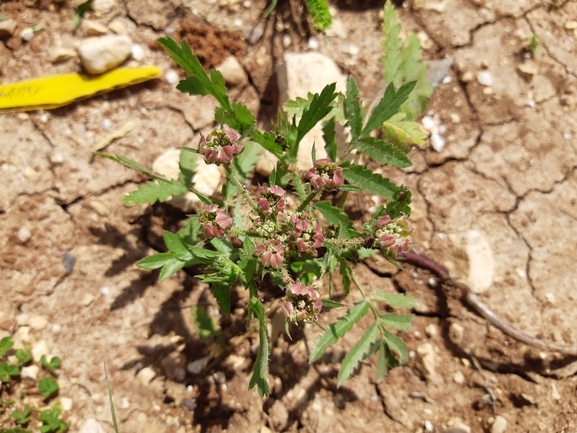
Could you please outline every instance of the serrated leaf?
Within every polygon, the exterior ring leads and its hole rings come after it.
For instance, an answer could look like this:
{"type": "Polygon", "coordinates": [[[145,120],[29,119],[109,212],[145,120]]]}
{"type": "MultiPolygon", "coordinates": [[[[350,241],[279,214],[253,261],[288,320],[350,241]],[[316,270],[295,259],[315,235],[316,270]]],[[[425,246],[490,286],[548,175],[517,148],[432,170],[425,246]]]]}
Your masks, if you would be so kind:
{"type": "Polygon", "coordinates": [[[415,86],[416,82],[413,81],[403,84],[397,92],[393,83],[389,84],[386,89],[384,95],[371,114],[367,123],[363,129],[361,135],[368,135],[370,132],[379,127],[386,121],[396,114],[400,106],[404,103],[415,86]]]}
{"type": "Polygon", "coordinates": [[[403,151],[381,140],[378,140],[372,137],[369,136],[363,137],[355,143],[355,148],[361,151],[376,161],[386,165],[400,168],[410,167],[412,164],[410,160],[403,151]]]}
{"type": "Polygon", "coordinates": [[[181,238],[177,235],[168,231],[164,231],[163,235],[164,241],[170,252],[174,254],[178,258],[182,260],[188,260],[192,258],[192,256],[188,249],[188,247],[181,238]]]}
{"type": "Polygon", "coordinates": [[[175,274],[178,270],[182,269],[188,263],[178,259],[174,258],[167,261],[164,265],[160,273],[159,277],[159,281],[162,281],[170,277],[175,274]]]}
{"type": "Polygon", "coordinates": [[[408,187],[402,185],[399,189],[394,195],[392,200],[388,202],[385,209],[385,213],[391,217],[392,219],[396,219],[404,215],[410,215],[411,211],[410,205],[411,203],[412,195],[408,187]]]}
{"type": "Polygon", "coordinates": [[[240,103],[233,103],[230,111],[223,107],[215,107],[215,121],[221,124],[226,124],[241,134],[245,134],[248,130],[254,126],[256,121],[254,116],[250,110],[247,107],[240,103]]]}
{"type": "Polygon", "coordinates": [[[343,175],[347,181],[354,185],[362,188],[374,194],[377,194],[387,198],[393,198],[395,194],[399,189],[394,183],[378,174],[379,173],[374,173],[370,170],[358,165],[354,165],[349,168],[343,169],[343,175]]]}
{"type": "Polygon", "coordinates": [[[398,146],[410,146],[414,145],[423,146],[426,135],[420,128],[419,124],[413,121],[404,120],[407,114],[402,112],[396,114],[383,124],[382,128],[383,136],[383,140],[388,143],[392,143],[398,146]]]}
{"type": "Polygon", "coordinates": [[[203,341],[209,338],[214,335],[215,329],[215,322],[210,316],[206,307],[200,306],[192,306],[191,312],[193,320],[197,327],[198,334],[203,341]]]}
{"type": "Polygon", "coordinates": [[[188,151],[181,151],[179,158],[179,168],[180,170],[179,179],[184,186],[188,189],[192,188],[193,183],[193,179],[196,171],[198,154],[194,152],[188,151]]]}
{"type": "Polygon", "coordinates": [[[330,112],[332,108],[331,104],[337,96],[337,93],[335,93],[336,83],[333,83],[326,86],[325,87],[320,94],[315,94],[309,107],[304,109],[302,116],[298,123],[296,143],[298,144],[307,133],[330,112]]]}
{"type": "Polygon", "coordinates": [[[328,4],[326,0],[306,0],[307,7],[313,19],[314,24],[314,28],[317,30],[324,31],[330,28],[332,24],[332,16],[329,10],[328,4]]]}
{"type": "Polygon", "coordinates": [[[411,315],[406,315],[391,313],[387,313],[379,315],[379,320],[385,325],[391,327],[395,329],[407,331],[411,328],[413,316],[411,315]]]}
{"type": "Polygon", "coordinates": [[[342,280],[344,295],[348,295],[350,291],[350,288],[353,277],[352,271],[349,266],[347,260],[342,256],[338,258],[339,266],[339,272],[341,276],[342,280]]]}
{"type": "Polygon", "coordinates": [[[229,314],[230,312],[231,305],[230,288],[230,284],[214,284],[212,287],[213,292],[216,299],[223,314],[229,314]]]}
{"type": "Polygon", "coordinates": [[[224,108],[228,111],[232,111],[224,80],[220,72],[213,70],[209,78],[199,61],[197,56],[193,53],[187,41],[183,39],[180,46],[175,40],[168,37],[158,38],[158,41],[170,55],[172,59],[188,73],[192,75],[183,80],[181,80],[177,87],[180,91],[192,94],[205,95],[212,95],[220,104],[224,108]]]}
{"type": "Polygon", "coordinates": [[[256,360],[253,368],[253,372],[249,384],[249,390],[256,386],[259,394],[261,397],[270,393],[268,386],[268,381],[267,376],[269,357],[269,351],[267,329],[265,317],[265,310],[263,305],[256,296],[251,296],[249,303],[249,308],[252,312],[259,322],[259,347],[256,360]]]}
{"type": "Polygon", "coordinates": [[[351,219],[340,209],[334,206],[328,201],[320,201],[315,203],[315,207],[327,220],[329,224],[339,228],[339,233],[342,238],[349,239],[358,234],[353,228],[351,219]]]}
{"type": "Polygon", "coordinates": [[[371,346],[377,341],[379,330],[377,322],[373,324],[363,335],[351,350],[347,354],[343,360],[338,375],[337,387],[340,387],[352,374],[360,362],[365,359],[370,353],[371,346]]]}
{"type": "Polygon", "coordinates": [[[336,323],[330,325],[325,333],[321,337],[312,351],[309,358],[309,363],[313,363],[320,358],[329,346],[335,343],[360,320],[363,316],[367,314],[369,307],[369,303],[363,299],[354,303],[354,306],[348,310],[347,314],[339,319],[336,323]]]}
{"type": "Polygon", "coordinates": [[[408,351],[406,346],[404,342],[397,336],[393,334],[385,329],[381,329],[384,337],[386,341],[389,348],[399,356],[399,364],[405,364],[408,359],[408,351]]]}
{"type": "Polygon", "coordinates": [[[263,133],[257,130],[253,130],[250,134],[250,138],[255,142],[259,144],[278,158],[281,158],[283,154],[283,150],[279,144],[275,140],[276,135],[271,132],[267,132],[263,133]]]}
{"type": "Polygon", "coordinates": [[[376,302],[384,302],[391,306],[401,308],[413,308],[416,306],[416,302],[414,298],[403,294],[393,293],[388,293],[381,290],[377,290],[370,293],[369,296],[370,299],[376,302]]]}
{"type": "Polygon", "coordinates": [[[328,308],[335,308],[344,307],[344,304],[328,299],[323,299],[322,302],[323,307],[328,308]]]}
{"type": "Polygon", "coordinates": [[[167,181],[163,180],[156,181],[150,181],[145,185],[139,186],[137,190],[126,195],[123,199],[123,203],[127,205],[133,205],[147,203],[153,204],[157,201],[163,202],[167,200],[170,196],[175,195],[183,194],[188,192],[187,187],[178,181],[174,180],[167,181]]]}
{"type": "Polygon", "coordinates": [[[123,165],[128,168],[158,180],[167,180],[162,177],[151,171],[151,170],[135,161],[130,158],[120,155],[110,155],[105,153],[99,152],[93,152],[94,155],[97,156],[114,161],[123,165]]]}
{"type": "Polygon", "coordinates": [[[347,121],[347,125],[350,129],[351,137],[351,142],[355,142],[360,135],[362,128],[363,113],[362,112],[362,105],[358,95],[358,88],[353,76],[347,81],[346,97],[344,101],[344,115],[347,121]]]}
{"type": "Polygon", "coordinates": [[[329,158],[332,162],[335,162],[337,157],[337,145],[336,140],[335,121],[334,117],[323,123],[323,138],[325,142],[325,149],[329,158]]]}
{"type": "Polygon", "coordinates": [[[175,259],[175,255],[172,253],[160,253],[145,258],[138,262],[137,265],[142,268],[151,270],[160,268],[171,261],[175,259]]]}
{"type": "Polygon", "coordinates": [[[388,373],[388,369],[389,365],[388,364],[387,355],[386,351],[388,350],[386,345],[381,341],[377,344],[379,345],[378,354],[376,368],[376,379],[379,383],[388,373]]]}

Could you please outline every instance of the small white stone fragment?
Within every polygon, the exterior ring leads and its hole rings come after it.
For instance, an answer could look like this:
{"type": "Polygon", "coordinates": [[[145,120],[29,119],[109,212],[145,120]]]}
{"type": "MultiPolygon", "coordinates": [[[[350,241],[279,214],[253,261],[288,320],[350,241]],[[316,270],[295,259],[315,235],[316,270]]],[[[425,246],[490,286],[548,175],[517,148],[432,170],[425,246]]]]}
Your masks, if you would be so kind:
{"type": "Polygon", "coordinates": [[[568,30],[572,30],[577,29],[577,21],[571,20],[564,22],[564,28],[568,30]]]}
{"type": "Polygon", "coordinates": [[[101,125],[104,130],[108,130],[112,127],[112,123],[108,118],[104,118],[101,123],[101,125]]]}
{"type": "Polygon", "coordinates": [[[97,13],[104,14],[110,12],[115,5],[116,4],[116,0],[93,0],[92,5],[92,9],[97,13]]]}
{"type": "Polygon", "coordinates": [[[59,63],[67,60],[76,56],[77,54],[75,50],[71,48],[59,47],[51,49],[49,54],[51,63],[59,63]]]}
{"type": "Polygon", "coordinates": [[[248,81],[247,75],[244,69],[238,60],[234,55],[230,55],[220,64],[216,66],[216,70],[220,71],[226,83],[232,86],[238,86],[246,84],[248,81]]]}
{"type": "Polygon", "coordinates": [[[492,286],[496,265],[491,249],[490,245],[486,237],[480,232],[476,230],[470,230],[466,232],[464,239],[465,248],[469,261],[469,268],[468,283],[472,291],[477,294],[486,292],[492,286]]]}
{"type": "Polygon", "coordinates": [[[137,44],[133,44],[131,50],[131,56],[134,60],[139,61],[143,60],[144,56],[144,50],[141,45],[137,44]]]}
{"type": "Polygon", "coordinates": [[[433,338],[437,336],[438,334],[438,327],[434,324],[429,324],[425,329],[425,333],[431,338],[433,338]]]}
{"type": "Polygon", "coordinates": [[[490,430],[491,433],[504,433],[506,430],[508,422],[507,419],[502,416],[498,415],[499,416],[496,416],[490,430]]]}
{"type": "Polygon", "coordinates": [[[108,296],[110,293],[110,287],[106,286],[102,286],[99,291],[102,296],[108,296]]]}
{"type": "Polygon", "coordinates": [[[206,356],[206,357],[201,358],[192,362],[188,363],[187,367],[187,371],[191,373],[192,374],[199,374],[206,366],[211,358],[210,356],[206,356]]]}
{"type": "Polygon", "coordinates": [[[429,432],[433,432],[434,431],[434,427],[431,421],[429,420],[425,420],[424,425],[425,431],[429,432]]]}
{"type": "Polygon", "coordinates": [[[446,142],[445,138],[439,133],[435,132],[434,131],[431,135],[431,144],[434,150],[438,152],[441,152],[445,146],[446,142]]]}
{"type": "Polygon", "coordinates": [[[126,27],[125,26],[121,19],[117,18],[118,19],[113,20],[108,26],[109,29],[116,34],[122,35],[127,33],[126,27]]]}
{"type": "Polygon", "coordinates": [[[225,383],[226,381],[226,377],[223,371],[218,371],[213,374],[213,377],[216,383],[221,384],[225,383]]]}
{"type": "Polygon", "coordinates": [[[20,375],[22,379],[27,379],[36,380],[38,376],[39,368],[37,365],[30,365],[32,366],[23,367],[21,368],[20,375]]]}
{"type": "Polygon", "coordinates": [[[30,239],[31,237],[31,233],[27,226],[22,226],[18,232],[17,236],[19,241],[23,244],[27,243],[30,239]]]}
{"type": "Polygon", "coordinates": [[[79,432],[80,433],[105,433],[104,430],[100,424],[97,420],[92,418],[88,418],[84,423],[81,428],[79,432]]]}
{"type": "Polygon", "coordinates": [[[477,74],[477,81],[482,85],[488,87],[492,87],[494,84],[494,79],[492,74],[488,69],[477,74]]]}
{"type": "Polygon", "coordinates": [[[88,73],[93,74],[100,74],[118,66],[126,60],[130,56],[132,47],[132,40],[126,35],[106,35],[104,36],[87,38],[82,41],[78,49],[79,55],[83,66],[88,73]]]}
{"type": "Polygon", "coordinates": [[[156,375],[155,371],[152,368],[148,367],[144,367],[138,372],[136,376],[137,378],[143,385],[148,386],[152,380],[153,380],[156,375]]]}
{"type": "Polygon", "coordinates": [[[33,39],[34,35],[34,31],[33,28],[29,27],[27,27],[23,29],[20,34],[22,40],[29,42],[33,39]]]}
{"type": "Polygon", "coordinates": [[[80,25],[80,32],[86,36],[100,36],[105,34],[108,32],[108,28],[104,25],[92,20],[88,19],[83,19],[80,25]]]}
{"type": "Polygon", "coordinates": [[[282,43],[284,47],[288,47],[292,43],[292,39],[290,35],[288,34],[284,34],[282,38],[282,43]]]}
{"type": "Polygon", "coordinates": [[[165,78],[168,84],[174,84],[178,82],[179,80],[179,76],[177,72],[173,70],[167,70],[165,73],[165,78]]]}
{"type": "Polygon", "coordinates": [[[453,78],[451,77],[453,76],[447,75],[442,79],[441,83],[443,84],[447,84],[451,83],[453,78]]]}
{"type": "Polygon", "coordinates": [[[88,293],[84,294],[81,300],[81,304],[84,306],[89,306],[92,302],[94,298],[94,296],[88,293]]]}
{"type": "Polygon", "coordinates": [[[439,383],[442,379],[439,375],[436,370],[438,364],[437,357],[434,347],[431,343],[422,343],[417,349],[417,367],[420,371],[427,382],[434,383],[439,383]]]}
{"type": "Polygon", "coordinates": [[[40,340],[34,344],[31,350],[33,359],[36,363],[39,363],[43,355],[48,356],[48,349],[47,344],[45,340],[40,340]]]}
{"type": "Polygon", "coordinates": [[[64,412],[67,412],[71,410],[73,406],[73,400],[70,398],[65,397],[61,397],[60,399],[60,403],[61,407],[64,412]]]}
{"type": "Polygon", "coordinates": [[[307,42],[307,47],[311,50],[318,50],[319,46],[319,42],[317,38],[313,36],[309,38],[307,42]]]}
{"type": "Polygon", "coordinates": [[[38,330],[42,330],[46,328],[48,323],[48,321],[45,317],[37,315],[35,315],[31,317],[30,322],[30,327],[33,329],[38,330]]]}
{"type": "Polygon", "coordinates": [[[261,39],[263,35],[263,31],[261,28],[257,27],[253,27],[250,31],[248,36],[248,40],[249,44],[254,45],[261,39]]]}
{"type": "Polygon", "coordinates": [[[460,371],[458,371],[453,374],[453,380],[456,384],[461,385],[463,385],[465,382],[465,378],[464,374],[460,371]]]}
{"type": "Polygon", "coordinates": [[[0,21],[0,36],[1,38],[8,37],[12,36],[16,29],[17,25],[17,24],[16,20],[12,19],[6,19],[8,20],[0,21]]]}

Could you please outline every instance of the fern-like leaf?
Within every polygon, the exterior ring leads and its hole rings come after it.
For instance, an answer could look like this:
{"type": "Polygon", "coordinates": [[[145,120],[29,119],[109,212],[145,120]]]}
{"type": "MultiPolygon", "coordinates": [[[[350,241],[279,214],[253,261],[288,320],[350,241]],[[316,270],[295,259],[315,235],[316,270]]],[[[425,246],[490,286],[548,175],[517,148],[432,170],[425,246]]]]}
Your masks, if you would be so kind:
{"type": "Polygon", "coordinates": [[[307,7],[313,19],[314,23],[314,28],[318,30],[324,31],[330,28],[332,24],[332,17],[329,10],[327,0],[306,0],[307,7]]]}
{"type": "Polygon", "coordinates": [[[363,335],[355,345],[347,354],[343,360],[339,372],[337,386],[340,387],[352,374],[360,362],[368,357],[371,353],[371,347],[378,339],[379,328],[377,323],[375,322],[363,335]]]}
{"type": "Polygon", "coordinates": [[[378,174],[379,173],[374,173],[370,170],[358,165],[354,165],[349,168],[343,170],[343,174],[346,180],[354,185],[362,188],[374,194],[380,195],[386,198],[393,198],[399,189],[394,183],[378,174]]]}
{"type": "Polygon", "coordinates": [[[127,205],[133,205],[145,203],[153,204],[157,201],[164,202],[172,195],[177,195],[186,193],[188,190],[185,185],[175,180],[159,180],[155,182],[150,180],[146,185],[139,186],[137,190],[130,193],[123,198],[123,203],[127,205]]]}

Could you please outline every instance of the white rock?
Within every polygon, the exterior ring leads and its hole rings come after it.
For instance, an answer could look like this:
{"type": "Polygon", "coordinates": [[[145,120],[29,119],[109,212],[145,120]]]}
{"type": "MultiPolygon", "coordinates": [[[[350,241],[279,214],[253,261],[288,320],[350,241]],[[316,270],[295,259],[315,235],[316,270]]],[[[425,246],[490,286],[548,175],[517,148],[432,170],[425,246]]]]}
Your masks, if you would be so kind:
{"type": "Polygon", "coordinates": [[[568,30],[572,30],[577,29],[577,21],[571,20],[570,21],[566,21],[564,24],[564,28],[568,30]]]}
{"type": "Polygon", "coordinates": [[[44,355],[48,357],[48,353],[49,355],[47,344],[45,340],[40,340],[34,344],[31,350],[33,359],[36,363],[40,362],[42,356],[44,355]]]}
{"type": "Polygon", "coordinates": [[[453,381],[457,384],[461,385],[465,383],[465,378],[464,374],[460,371],[458,371],[453,374],[453,381]]]}
{"type": "Polygon", "coordinates": [[[79,432],[80,433],[105,433],[104,429],[103,428],[97,420],[92,418],[88,418],[84,423],[81,428],[79,432]]]}
{"type": "Polygon", "coordinates": [[[125,34],[127,34],[127,30],[122,20],[123,19],[118,18],[114,19],[110,24],[109,22],[108,28],[113,32],[120,35],[125,34]]]}
{"type": "Polygon", "coordinates": [[[17,236],[19,241],[23,244],[27,243],[29,241],[31,237],[31,233],[28,227],[24,226],[19,229],[17,236]]]}
{"type": "Polygon", "coordinates": [[[32,366],[22,367],[20,374],[21,378],[26,379],[36,380],[38,376],[39,368],[37,365],[30,365],[32,366]]]}
{"type": "Polygon", "coordinates": [[[318,50],[319,46],[319,42],[317,38],[313,36],[309,38],[307,42],[307,47],[310,49],[315,51],[318,50]]]}
{"type": "Polygon", "coordinates": [[[165,78],[168,84],[174,84],[178,82],[179,80],[179,76],[177,72],[173,70],[167,70],[165,73],[165,78]]]}
{"type": "Polygon", "coordinates": [[[145,367],[139,371],[136,376],[137,378],[143,385],[148,386],[152,380],[153,380],[156,375],[155,371],[151,368],[149,367],[145,367]]]}
{"type": "Polygon", "coordinates": [[[51,49],[49,54],[51,63],[57,63],[65,61],[76,56],[77,54],[75,50],[70,48],[60,47],[56,47],[51,49]]]}
{"type": "Polygon", "coordinates": [[[238,86],[246,84],[248,81],[247,75],[244,69],[240,63],[235,56],[229,55],[224,61],[214,68],[221,72],[226,83],[232,86],[238,86]]]}
{"type": "Polygon", "coordinates": [[[99,74],[115,68],[126,60],[130,56],[132,47],[132,41],[127,35],[106,35],[104,36],[87,38],[81,42],[78,51],[82,64],[87,72],[91,74],[99,74]]]}
{"type": "Polygon", "coordinates": [[[94,300],[94,296],[88,293],[85,293],[80,301],[83,306],[89,306],[92,302],[94,300]]]}
{"type": "Polygon", "coordinates": [[[486,70],[477,74],[477,79],[480,84],[484,86],[490,87],[494,85],[494,80],[493,76],[491,72],[487,70],[486,70]]]}
{"type": "Polygon", "coordinates": [[[446,143],[445,139],[441,134],[437,132],[433,132],[431,135],[431,145],[435,151],[440,152],[442,151],[446,143]]]}
{"type": "MultiPolygon", "coordinates": [[[[222,174],[219,168],[214,164],[206,164],[201,156],[196,158],[196,170],[194,180],[194,187],[202,194],[209,196],[213,195],[220,184],[222,174]]],[[[170,149],[155,160],[152,166],[153,171],[169,179],[178,179],[179,171],[179,162],[181,150],[174,149],[170,149]]],[[[200,201],[194,192],[170,197],[167,202],[187,213],[191,212],[200,201]]]]}
{"type": "Polygon", "coordinates": [[[64,412],[67,412],[71,410],[73,406],[73,400],[70,398],[65,397],[61,397],[60,399],[60,403],[61,407],[64,412]]]}
{"type": "Polygon", "coordinates": [[[422,343],[417,349],[417,367],[428,382],[437,383],[443,380],[439,375],[436,370],[438,364],[437,357],[434,346],[430,343],[422,343]]]}
{"type": "Polygon", "coordinates": [[[88,19],[83,19],[80,25],[80,29],[81,33],[85,36],[99,36],[108,33],[108,28],[104,25],[92,20],[88,19]]]}
{"type": "Polygon", "coordinates": [[[507,419],[499,415],[497,416],[496,416],[490,430],[491,433],[504,433],[506,430],[508,422],[507,419]]]}
{"type": "Polygon", "coordinates": [[[439,332],[437,325],[433,324],[429,324],[425,329],[425,333],[431,338],[433,338],[437,336],[439,332]]]}
{"type": "Polygon", "coordinates": [[[16,20],[12,19],[6,19],[8,20],[0,21],[0,37],[7,37],[12,36],[16,29],[17,25],[17,24],[16,20]]]}
{"type": "Polygon", "coordinates": [[[17,330],[14,337],[15,342],[15,346],[18,347],[16,343],[17,341],[21,343],[22,347],[25,344],[30,342],[30,334],[29,336],[30,328],[27,326],[22,326],[17,329],[17,330]]]}
{"type": "Polygon", "coordinates": [[[48,321],[45,317],[37,315],[31,317],[30,322],[30,327],[33,329],[38,330],[42,330],[46,328],[48,323],[48,321]]]}
{"type": "Polygon", "coordinates": [[[27,27],[23,29],[20,34],[22,40],[28,42],[32,40],[34,36],[34,32],[33,28],[29,27],[27,27]]]}
{"type": "Polygon", "coordinates": [[[133,59],[137,61],[141,61],[144,57],[144,50],[141,45],[137,44],[133,44],[131,50],[131,55],[133,59]]]}
{"type": "Polygon", "coordinates": [[[495,272],[496,264],[488,241],[482,233],[476,230],[468,230],[465,235],[465,250],[468,256],[469,262],[469,267],[468,284],[472,291],[477,294],[486,292],[492,285],[495,272]]]}
{"type": "Polygon", "coordinates": [[[218,371],[213,374],[213,378],[216,383],[221,384],[225,383],[226,381],[226,377],[225,373],[221,371],[218,371]]]}
{"type": "Polygon", "coordinates": [[[116,0],[93,0],[92,7],[93,10],[98,13],[106,13],[110,12],[115,5],[116,4],[116,0]]]}
{"type": "Polygon", "coordinates": [[[192,374],[199,374],[206,366],[211,358],[210,356],[206,356],[204,357],[194,361],[187,364],[187,371],[191,373],[192,374]]]}

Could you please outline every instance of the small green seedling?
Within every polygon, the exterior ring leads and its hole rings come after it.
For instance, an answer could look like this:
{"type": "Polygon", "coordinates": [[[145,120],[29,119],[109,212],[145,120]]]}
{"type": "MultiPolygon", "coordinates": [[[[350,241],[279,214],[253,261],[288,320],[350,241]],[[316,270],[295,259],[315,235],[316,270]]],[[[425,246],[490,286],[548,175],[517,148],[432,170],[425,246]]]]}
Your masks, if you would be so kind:
{"type": "Polygon", "coordinates": [[[525,49],[533,55],[535,55],[540,45],[540,43],[536,35],[534,34],[530,36],[525,38],[526,44],[525,49]]]}
{"type": "Polygon", "coordinates": [[[38,386],[40,394],[46,399],[49,398],[58,392],[59,388],[57,382],[53,377],[49,376],[41,380],[40,379],[38,386]]]}
{"type": "Polygon", "coordinates": [[[18,424],[24,426],[28,424],[30,420],[30,415],[31,411],[30,407],[27,406],[26,405],[22,411],[16,410],[12,411],[12,416],[18,424]]]}
{"type": "Polygon", "coordinates": [[[49,362],[44,354],[43,356],[42,354],[41,360],[41,364],[42,366],[46,371],[53,372],[61,366],[61,359],[57,357],[52,357],[49,362]]]}

